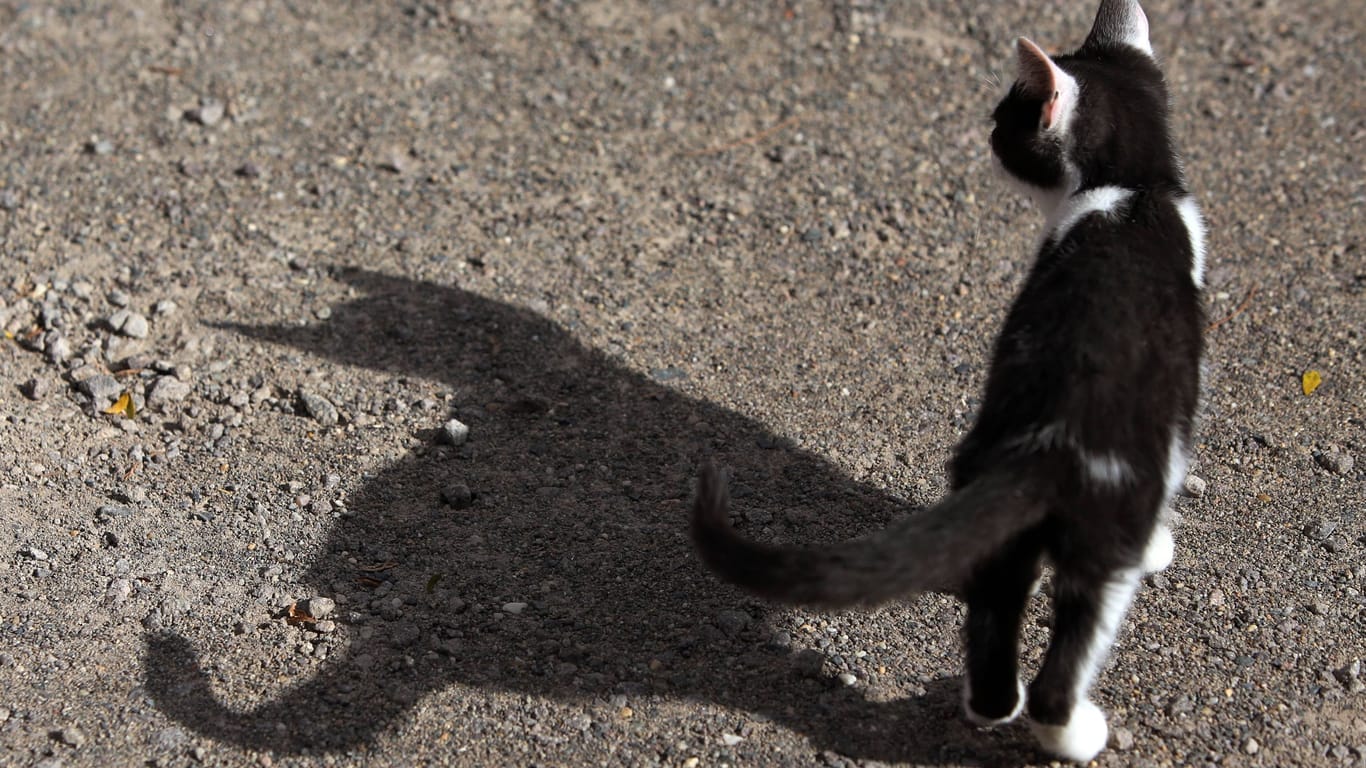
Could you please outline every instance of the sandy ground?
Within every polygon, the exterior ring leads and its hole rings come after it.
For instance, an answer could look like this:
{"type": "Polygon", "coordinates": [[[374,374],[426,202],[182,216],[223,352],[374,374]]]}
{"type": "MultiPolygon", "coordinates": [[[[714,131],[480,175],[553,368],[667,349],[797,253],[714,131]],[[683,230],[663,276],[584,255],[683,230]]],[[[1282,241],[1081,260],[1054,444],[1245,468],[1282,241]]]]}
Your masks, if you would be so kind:
{"type": "MultiPolygon", "coordinates": [[[[846,0],[295,2],[0,3],[0,703],[2,765],[1048,765],[1021,725],[978,733],[958,715],[960,605],[940,596],[838,616],[772,608],[714,582],[686,543],[686,507],[697,462],[711,453],[734,470],[737,511],[756,536],[823,542],[870,530],[941,495],[948,449],[971,421],[990,338],[1024,272],[1040,218],[996,176],[987,149],[988,114],[1011,72],[1015,35],[1065,49],[1085,36],[1091,3],[846,0]]],[[[1113,727],[1099,766],[1366,766],[1366,377],[1363,373],[1366,21],[1355,2],[1152,2],[1152,38],[1172,81],[1175,122],[1210,229],[1208,395],[1173,568],[1147,581],[1096,694],[1113,727]]],[[[1045,596],[1032,605],[1023,656],[1032,668],[1047,637],[1045,596]]]]}

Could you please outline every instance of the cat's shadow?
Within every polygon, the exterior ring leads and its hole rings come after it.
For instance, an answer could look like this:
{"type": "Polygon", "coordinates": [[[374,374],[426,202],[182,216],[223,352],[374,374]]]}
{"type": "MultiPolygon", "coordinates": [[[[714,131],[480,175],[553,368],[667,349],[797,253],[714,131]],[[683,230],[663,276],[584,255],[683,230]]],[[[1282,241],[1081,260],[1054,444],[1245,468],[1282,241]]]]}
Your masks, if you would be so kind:
{"type": "Polygon", "coordinates": [[[905,505],[883,491],[854,481],[817,456],[794,448],[749,417],[685,396],[575,341],[566,331],[537,314],[455,288],[348,269],[338,275],[361,293],[317,326],[236,327],[242,333],[353,365],[441,381],[456,393],[457,416],[472,428],[467,446],[414,452],[363,484],[313,560],[306,581],[320,595],[342,595],[340,616],[358,611],[366,617],[347,629],[350,645],[269,703],[244,713],[222,706],[190,643],[173,633],[151,635],[145,663],[147,689],[165,714],[199,733],[250,748],[290,754],[362,748],[425,695],[454,683],[562,700],[601,701],[619,693],[637,702],[655,696],[699,700],[757,715],[806,735],[817,748],[859,758],[922,763],[1020,763],[1033,756],[1022,737],[998,734],[983,738],[960,720],[956,678],[932,682],[925,695],[881,703],[812,670],[774,635],[770,611],[706,575],[687,540],[687,502],[697,461],[711,452],[735,471],[737,506],[804,541],[832,540],[881,526],[905,505]],[[474,503],[459,510],[443,502],[441,492],[455,483],[468,487],[474,503]],[[508,603],[526,603],[520,613],[502,609],[508,603]]]}

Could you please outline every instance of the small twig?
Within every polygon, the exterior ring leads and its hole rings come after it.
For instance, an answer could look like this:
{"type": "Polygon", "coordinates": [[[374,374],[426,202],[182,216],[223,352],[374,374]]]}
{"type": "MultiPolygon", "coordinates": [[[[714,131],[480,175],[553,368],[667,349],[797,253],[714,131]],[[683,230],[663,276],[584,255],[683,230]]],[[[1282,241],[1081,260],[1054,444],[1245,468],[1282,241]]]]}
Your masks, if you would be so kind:
{"type": "Polygon", "coordinates": [[[750,136],[725,144],[688,152],[686,156],[698,156],[723,152],[743,146],[756,143],[796,123],[802,119],[802,115],[793,115],[772,126],[750,136]]]}
{"type": "Polygon", "coordinates": [[[1226,316],[1208,325],[1205,329],[1207,333],[1216,329],[1220,326],[1229,321],[1244,311],[1258,290],[1258,285],[1253,285],[1246,296],[1232,312],[1226,316]]]}

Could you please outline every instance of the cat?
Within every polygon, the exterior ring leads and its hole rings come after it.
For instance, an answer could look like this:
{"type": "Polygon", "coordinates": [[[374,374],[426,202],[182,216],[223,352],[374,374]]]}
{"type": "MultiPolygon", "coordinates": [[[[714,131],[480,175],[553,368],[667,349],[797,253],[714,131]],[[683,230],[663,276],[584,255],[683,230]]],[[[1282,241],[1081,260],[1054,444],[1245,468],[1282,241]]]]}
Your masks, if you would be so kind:
{"type": "Polygon", "coordinates": [[[1199,393],[1203,346],[1204,225],[1170,136],[1168,92],[1149,41],[1147,18],[1136,0],[1103,0],[1085,43],[1072,54],[1051,57],[1026,37],[1017,39],[1018,77],[994,111],[990,147],[1000,167],[1030,194],[1046,218],[1031,269],[995,343],[980,412],[949,463],[951,491],[940,503],[864,538],[817,548],[779,547],[753,542],[731,529],[725,477],[709,460],[703,463],[692,513],[692,538],[704,562],[722,578],[772,600],[830,608],[874,604],[928,590],[954,593],[966,601],[964,707],[971,722],[985,727],[1010,722],[1026,709],[1040,747],[1063,758],[1086,762],[1106,747],[1106,716],[1087,696],[1143,575],[1165,568],[1173,560],[1174,539],[1162,512],[1185,475],[1199,393]],[[1040,670],[1026,690],[1016,666],[1020,623],[1045,558],[1054,568],[1051,640],[1040,670]]]}

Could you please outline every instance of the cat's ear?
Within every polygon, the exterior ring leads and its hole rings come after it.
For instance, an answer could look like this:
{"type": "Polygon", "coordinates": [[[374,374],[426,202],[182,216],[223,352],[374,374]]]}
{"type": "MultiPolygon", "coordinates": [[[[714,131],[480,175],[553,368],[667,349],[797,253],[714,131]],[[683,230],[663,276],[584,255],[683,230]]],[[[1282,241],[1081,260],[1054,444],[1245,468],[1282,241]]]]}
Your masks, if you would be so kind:
{"type": "Polygon", "coordinates": [[[1137,0],[1102,0],[1101,4],[1089,35],[1083,47],[1123,45],[1137,49],[1151,56],[1153,52],[1149,39],[1149,27],[1147,18],[1137,0]]]}
{"type": "Polygon", "coordinates": [[[1038,46],[1027,38],[1021,37],[1017,41],[1018,67],[1017,83],[1025,95],[1041,99],[1045,102],[1040,115],[1040,128],[1046,131],[1054,130],[1059,126],[1064,125],[1075,107],[1079,92],[1076,81],[1064,71],[1038,46]]]}

